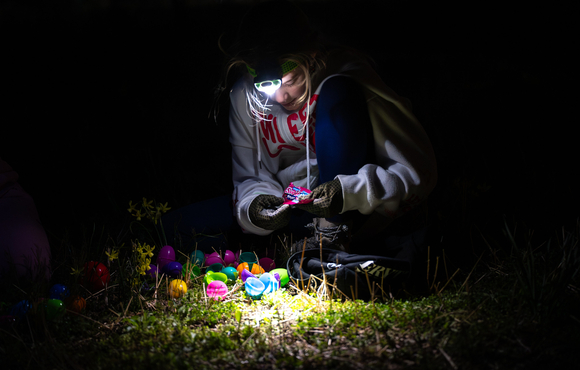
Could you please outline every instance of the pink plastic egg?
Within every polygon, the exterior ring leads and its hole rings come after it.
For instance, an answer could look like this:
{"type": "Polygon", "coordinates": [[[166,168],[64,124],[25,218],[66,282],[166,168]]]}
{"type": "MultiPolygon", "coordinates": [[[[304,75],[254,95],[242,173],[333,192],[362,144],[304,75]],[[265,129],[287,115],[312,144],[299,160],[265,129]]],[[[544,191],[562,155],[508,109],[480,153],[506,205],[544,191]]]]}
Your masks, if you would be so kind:
{"type": "Polygon", "coordinates": [[[219,263],[223,264],[223,260],[222,259],[219,255],[215,256],[211,256],[211,255],[207,257],[205,261],[205,266],[210,266],[214,264],[215,263],[219,263]]]}
{"type": "Polygon", "coordinates": [[[216,279],[209,284],[207,288],[207,292],[208,296],[213,298],[217,300],[218,299],[223,297],[228,293],[228,289],[225,283],[216,279]]]}
{"type": "Polygon", "coordinates": [[[276,268],[275,262],[270,258],[268,257],[264,257],[259,260],[259,265],[267,272],[268,272],[276,268]]]}
{"type": "Polygon", "coordinates": [[[219,253],[218,252],[214,252],[210,254],[206,254],[205,256],[206,258],[213,257],[221,257],[219,253]]]}
{"type": "Polygon", "coordinates": [[[236,259],[235,255],[232,251],[228,250],[226,250],[224,254],[223,261],[224,259],[224,265],[227,266],[231,265],[235,260],[236,259]]]}
{"type": "Polygon", "coordinates": [[[157,262],[158,268],[160,272],[167,263],[175,261],[175,252],[174,250],[171,246],[167,245],[163,247],[162,247],[158,255],[158,257],[157,262]]]}

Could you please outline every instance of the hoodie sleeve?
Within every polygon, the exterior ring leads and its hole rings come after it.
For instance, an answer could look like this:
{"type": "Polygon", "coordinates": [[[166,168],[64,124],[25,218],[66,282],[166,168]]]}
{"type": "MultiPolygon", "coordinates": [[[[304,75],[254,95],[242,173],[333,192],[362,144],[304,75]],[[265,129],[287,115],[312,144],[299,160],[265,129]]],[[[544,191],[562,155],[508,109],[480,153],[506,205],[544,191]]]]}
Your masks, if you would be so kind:
{"type": "Polygon", "coordinates": [[[375,141],[377,163],[364,165],[355,175],[339,175],[343,190],[344,199],[342,212],[357,210],[364,214],[375,212],[394,218],[398,217],[426,199],[435,186],[437,179],[437,169],[435,157],[430,141],[425,131],[412,112],[409,101],[399,96],[382,82],[380,78],[371,68],[358,65],[350,71],[345,72],[360,83],[364,88],[375,141]]]}
{"type": "Polygon", "coordinates": [[[266,163],[260,163],[258,159],[257,134],[258,129],[248,113],[248,106],[246,94],[248,83],[245,78],[241,78],[234,86],[230,93],[230,99],[231,103],[229,123],[230,127],[230,142],[232,146],[232,162],[234,190],[233,194],[234,214],[244,232],[260,235],[267,235],[273,232],[258,227],[252,224],[249,217],[249,207],[254,198],[261,194],[280,196],[284,190],[276,178],[275,171],[268,169],[266,163]]]}

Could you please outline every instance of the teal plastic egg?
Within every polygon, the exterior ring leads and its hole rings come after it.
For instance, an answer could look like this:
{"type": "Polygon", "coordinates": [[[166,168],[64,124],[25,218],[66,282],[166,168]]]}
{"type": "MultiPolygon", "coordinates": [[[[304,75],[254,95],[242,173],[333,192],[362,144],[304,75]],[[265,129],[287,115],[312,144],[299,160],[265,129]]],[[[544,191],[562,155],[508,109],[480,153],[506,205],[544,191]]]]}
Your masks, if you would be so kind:
{"type": "Polygon", "coordinates": [[[233,267],[225,267],[221,272],[225,274],[230,281],[235,281],[237,278],[238,274],[237,270],[233,267]]]}

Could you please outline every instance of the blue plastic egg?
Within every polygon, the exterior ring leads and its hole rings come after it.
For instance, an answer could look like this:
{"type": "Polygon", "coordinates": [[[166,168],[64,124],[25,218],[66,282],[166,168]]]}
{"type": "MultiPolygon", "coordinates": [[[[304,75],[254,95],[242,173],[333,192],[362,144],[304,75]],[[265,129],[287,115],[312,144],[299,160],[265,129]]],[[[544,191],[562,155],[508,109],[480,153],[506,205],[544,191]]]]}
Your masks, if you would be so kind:
{"type": "Polygon", "coordinates": [[[69,297],[70,293],[68,287],[62,284],[56,284],[51,287],[49,294],[49,299],[56,299],[64,301],[64,299],[69,297]]]}
{"type": "Polygon", "coordinates": [[[162,270],[162,274],[163,273],[173,278],[176,278],[180,276],[182,272],[183,267],[181,263],[174,261],[175,262],[170,262],[165,265],[162,270]]]}
{"type": "Polygon", "coordinates": [[[259,280],[264,284],[265,288],[263,292],[263,294],[267,294],[272,292],[278,290],[279,286],[279,283],[277,279],[272,275],[268,273],[263,273],[259,280]]]}
{"type": "Polygon", "coordinates": [[[14,305],[11,309],[10,314],[12,316],[20,318],[24,317],[30,309],[31,307],[30,302],[27,300],[22,300],[14,305]]]}
{"type": "Polygon", "coordinates": [[[258,279],[254,277],[248,277],[246,281],[245,282],[245,289],[247,294],[253,299],[260,299],[262,296],[263,292],[265,289],[263,282],[258,279]]]}

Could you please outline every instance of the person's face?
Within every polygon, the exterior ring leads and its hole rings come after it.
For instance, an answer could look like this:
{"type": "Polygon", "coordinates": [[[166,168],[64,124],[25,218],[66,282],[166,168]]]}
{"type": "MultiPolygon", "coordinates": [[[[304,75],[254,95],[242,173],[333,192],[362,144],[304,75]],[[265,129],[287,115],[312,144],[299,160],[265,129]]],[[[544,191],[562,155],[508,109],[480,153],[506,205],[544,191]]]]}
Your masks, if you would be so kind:
{"type": "Polygon", "coordinates": [[[304,82],[305,76],[300,68],[297,68],[283,76],[281,87],[274,93],[276,102],[282,105],[285,109],[290,111],[299,109],[300,105],[296,102],[298,98],[304,94],[307,85],[304,82]]]}

